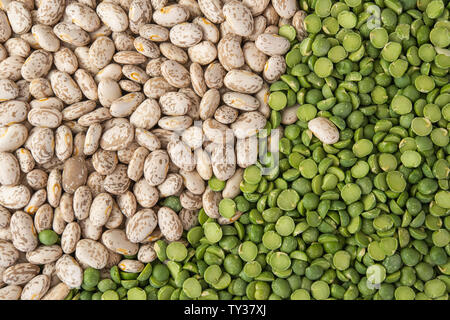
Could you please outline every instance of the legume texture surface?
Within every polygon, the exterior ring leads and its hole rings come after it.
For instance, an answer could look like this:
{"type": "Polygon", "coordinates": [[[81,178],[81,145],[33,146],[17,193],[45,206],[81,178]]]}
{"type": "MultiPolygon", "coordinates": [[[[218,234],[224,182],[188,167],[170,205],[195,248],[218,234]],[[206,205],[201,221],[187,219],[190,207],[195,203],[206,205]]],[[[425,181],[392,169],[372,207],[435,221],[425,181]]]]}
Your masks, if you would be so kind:
{"type": "Polygon", "coordinates": [[[0,21],[0,99],[0,145],[2,161],[0,195],[0,299],[132,300],[225,299],[247,300],[290,299],[449,300],[449,144],[450,94],[448,80],[450,32],[448,2],[441,0],[317,1],[181,1],[71,2],[43,0],[38,4],[15,1],[1,2],[0,21]]]}

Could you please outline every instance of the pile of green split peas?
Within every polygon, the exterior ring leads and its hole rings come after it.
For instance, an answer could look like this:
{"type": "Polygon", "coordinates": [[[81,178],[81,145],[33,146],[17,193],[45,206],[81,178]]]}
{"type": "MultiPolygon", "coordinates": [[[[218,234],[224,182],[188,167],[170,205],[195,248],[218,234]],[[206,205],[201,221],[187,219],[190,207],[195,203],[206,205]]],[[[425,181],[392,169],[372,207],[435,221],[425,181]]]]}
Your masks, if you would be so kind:
{"type": "MultiPolygon", "coordinates": [[[[270,151],[256,164],[245,169],[240,188],[242,192],[237,198],[220,200],[219,213],[227,219],[241,213],[239,219],[228,225],[221,225],[200,210],[197,225],[183,235],[188,243],[158,241],[153,245],[158,258],[138,273],[126,273],[113,266],[110,279],[100,279],[100,271],[91,268],[85,270],[82,291],[70,293],[81,299],[103,300],[206,299],[265,300],[270,299],[315,300],[332,299],[416,300],[433,299],[448,300],[450,287],[450,200],[449,183],[450,165],[449,125],[450,117],[449,52],[450,36],[449,3],[442,0],[387,0],[361,1],[301,0],[299,6],[309,14],[303,22],[309,37],[298,43],[295,28],[286,24],[278,32],[291,41],[292,46],[286,57],[287,73],[270,86],[269,104],[272,110],[266,129],[283,128],[283,136],[279,142],[279,163],[270,151]],[[308,121],[317,117],[326,117],[340,130],[340,140],[332,145],[323,144],[308,129],[308,121]],[[283,110],[298,104],[297,122],[280,126],[283,110]],[[271,169],[269,175],[261,175],[262,167],[271,169]]],[[[212,190],[221,192],[226,183],[213,177],[208,183],[212,190]]],[[[178,212],[181,208],[178,197],[169,197],[163,203],[178,212]]]]}

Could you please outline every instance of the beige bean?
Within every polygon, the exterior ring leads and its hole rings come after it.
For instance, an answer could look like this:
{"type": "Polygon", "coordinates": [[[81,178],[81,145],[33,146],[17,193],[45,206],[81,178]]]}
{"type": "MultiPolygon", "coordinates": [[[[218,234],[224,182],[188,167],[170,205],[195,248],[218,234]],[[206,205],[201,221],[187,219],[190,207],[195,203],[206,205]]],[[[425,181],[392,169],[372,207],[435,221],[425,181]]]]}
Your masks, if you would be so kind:
{"type": "Polygon", "coordinates": [[[143,90],[145,95],[150,98],[157,99],[158,99],[167,92],[172,91],[176,91],[176,88],[174,87],[170,84],[162,77],[156,77],[148,80],[145,84],[143,90]]]}
{"type": "Polygon", "coordinates": [[[96,67],[100,69],[106,67],[110,62],[115,52],[115,48],[114,43],[109,37],[101,36],[94,41],[90,47],[89,52],[89,58],[91,63],[96,67]]]}
{"type": "Polygon", "coordinates": [[[10,24],[6,14],[6,8],[4,5],[1,9],[5,11],[1,11],[0,12],[0,42],[2,42],[2,43],[8,40],[11,36],[12,32],[10,24]]]}
{"type": "Polygon", "coordinates": [[[259,73],[263,71],[268,58],[267,57],[264,53],[258,50],[254,42],[247,42],[243,47],[243,51],[246,64],[251,68],[254,72],[259,73]]]}
{"type": "Polygon", "coordinates": [[[26,186],[22,185],[12,186],[8,186],[2,185],[0,188],[0,205],[1,205],[9,209],[20,209],[26,206],[29,201],[31,197],[30,191],[26,186]]]}
{"type": "Polygon", "coordinates": [[[180,168],[186,171],[193,171],[195,168],[195,158],[189,147],[185,143],[181,141],[172,141],[168,143],[167,149],[168,153],[173,163],[180,168]]]}
{"type": "Polygon", "coordinates": [[[60,47],[60,41],[57,36],[53,33],[53,29],[49,26],[48,26],[41,24],[36,24],[31,28],[31,32],[41,48],[47,51],[54,52],[58,51],[60,47]]]}
{"type": "Polygon", "coordinates": [[[216,24],[221,23],[225,20],[224,16],[222,12],[222,1],[218,0],[198,0],[198,3],[201,11],[205,16],[208,19],[212,22],[216,24]]]}
{"type": "Polygon", "coordinates": [[[3,280],[5,284],[12,285],[24,285],[30,281],[33,278],[38,275],[39,271],[39,266],[28,263],[18,263],[6,269],[3,273],[3,280]]]}
{"type": "Polygon", "coordinates": [[[169,241],[175,241],[180,239],[183,231],[183,226],[180,219],[176,213],[171,209],[167,207],[161,207],[158,211],[158,225],[161,231],[165,238],[169,241]]]}
{"type": "Polygon", "coordinates": [[[69,44],[77,47],[81,47],[86,45],[90,42],[90,38],[88,33],[78,26],[74,24],[67,22],[61,22],[54,26],[53,31],[56,36],[61,40],[69,44]]]}
{"type": "Polygon", "coordinates": [[[202,196],[202,202],[203,208],[205,212],[210,218],[217,219],[220,215],[218,208],[219,207],[219,203],[222,199],[222,196],[220,192],[216,192],[211,190],[209,186],[208,185],[205,191],[202,196]]]}
{"type": "Polygon", "coordinates": [[[91,74],[86,70],[82,69],[78,69],[75,73],[74,75],[74,79],[85,97],[91,100],[97,100],[98,98],[98,91],[97,84],[91,74]]]}
{"type": "Polygon", "coordinates": [[[143,102],[145,98],[144,94],[138,92],[135,93],[130,93],[118,99],[114,100],[110,107],[110,112],[113,117],[125,117],[131,115],[139,105],[143,102]]]}
{"type": "Polygon", "coordinates": [[[100,227],[106,224],[111,213],[112,208],[113,204],[113,200],[111,196],[107,193],[101,193],[94,198],[91,205],[89,214],[89,218],[91,222],[94,226],[100,227]]]}
{"type": "Polygon", "coordinates": [[[260,104],[260,108],[257,110],[267,118],[269,118],[271,111],[271,110],[268,104],[268,101],[270,94],[269,86],[265,83],[262,88],[259,92],[255,94],[255,96],[258,100],[260,104]]]}
{"type": "Polygon", "coordinates": [[[177,62],[181,64],[186,64],[188,60],[188,55],[182,48],[178,47],[173,44],[169,42],[164,42],[159,45],[159,49],[161,54],[168,60],[172,60],[177,62]]]}
{"type": "Polygon", "coordinates": [[[129,219],[126,228],[126,233],[127,237],[130,241],[134,243],[138,243],[143,241],[148,238],[153,231],[157,225],[158,221],[155,212],[151,209],[144,209],[139,211],[129,219]]]}
{"type": "Polygon", "coordinates": [[[19,93],[19,89],[17,85],[13,81],[6,79],[0,79],[0,101],[5,101],[12,100],[18,97],[19,93]]]}
{"type": "Polygon", "coordinates": [[[47,187],[47,195],[49,204],[54,208],[58,206],[61,197],[62,189],[62,176],[60,171],[56,169],[53,169],[49,174],[48,178],[47,187]]]}
{"type": "Polygon", "coordinates": [[[54,135],[53,131],[49,128],[39,127],[35,127],[31,132],[24,146],[29,149],[31,152],[35,161],[40,164],[43,164],[48,162],[53,158],[54,154],[54,135]]]}
{"type": "Polygon", "coordinates": [[[28,114],[28,121],[34,126],[39,127],[56,128],[60,125],[62,120],[62,116],[61,112],[55,109],[37,107],[30,110],[28,114]]]}
{"type": "Polygon", "coordinates": [[[46,187],[48,178],[48,174],[44,171],[40,169],[34,169],[26,174],[26,181],[29,187],[30,187],[35,190],[38,190],[46,187]]]}
{"type": "Polygon", "coordinates": [[[56,273],[62,282],[66,284],[69,288],[77,288],[81,286],[83,278],[83,270],[75,259],[69,255],[65,254],[56,262],[56,273]]]}
{"type": "Polygon", "coordinates": [[[339,141],[339,131],[335,125],[331,121],[326,118],[322,117],[318,117],[308,122],[308,129],[311,130],[314,135],[322,142],[326,144],[333,144],[339,141]]]}
{"type": "Polygon", "coordinates": [[[52,207],[48,204],[43,204],[37,211],[34,216],[34,223],[37,233],[41,232],[43,230],[50,229],[52,228],[53,218],[53,211],[52,207]]]}
{"type": "Polygon", "coordinates": [[[242,0],[243,4],[248,7],[253,15],[254,16],[258,16],[264,12],[264,11],[267,7],[270,1],[271,0],[242,0]]]}
{"type": "Polygon", "coordinates": [[[248,36],[253,33],[254,26],[254,22],[252,13],[249,8],[239,1],[234,0],[226,3],[223,7],[223,14],[227,22],[230,26],[234,33],[240,36],[248,36]]]}
{"type": "Polygon", "coordinates": [[[160,118],[158,122],[158,125],[163,129],[169,130],[172,131],[182,131],[186,129],[192,125],[193,121],[191,117],[187,116],[165,116],[161,118],[160,118]]]}
{"type": "Polygon", "coordinates": [[[30,46],[28,42],[21,38],[12,38],[7,40],[4,44],[4,46],[10,56],[19,56],[25,59],[30,55],[30,46]]]}
{"type": "Polygon", "coordinates": [[[156,252],[153,248],[153,244],[152,243],[148,243],[150,244],[141,245],[139,249],[137,257],[139,261],[140,261],[143,263],[149,263],[154,261],[157,257],[156,252]]]}
{"type": "Polygon", "coordinates": [[[39,207],[43,205],[45,203],[47,196],[45,189],[41,189],[37,191],[31,196],[30,200],[26,206],[24,207],[24,211],[32,215],[35,214],[39,207]]]}
{"type": "Polygon", "coordinates": [[[69,294],[70,290],[70,289],[65,283],[61,282],[56,285],[50,289],[47,293],[41,300],[62,300],[69,294]]]}
{"type": "Polygon", "coordinates": [[[81,101],[82,97],[82,93],[76,82],[72,79],[68,73],[57,71],[53,71],[50,76],[50,80],[52,88],[56,96],[60,99],[67,104],[72,104],[81,101]]]}
{"type": "Polygon", "coordinates": [[[36,78],[45,77],[48,73],[51,67],[53,60],[52,55],[46,51],[42,50],[36,50],[26,60],[21,68],[21,75],[25,80],[30,81],[36,78]]]}
{"type": "Polygon", "coordinates": [[[54,63],[58,71],[65,72],[69,74],[73,74],[78,68],[78,61],[77,57],[73,51],[68,48],[64,47],[63,47],[58,50],[58,51],[54,53],[54,63]]]}
{"type": "Polygon", "coordinates": [[[190,66],[190,75],[193,89],[198,96],[203,97],[207,89],[204,77],[203,69],[199,63],[193,62],[190,66]]]}
{"type": "Polygon", "coordinates": [[[119,269],[125,272],[133,273],[137,273],[141,272],[144,268],[144,264],[142,262],[135,260],[127,259],[123,259],[125,260],[121,260],[118,265],[119,269]]]}
{"type": "Polygon", "coordinates": [[[25,120],[29,107],[27,103],[22,101],[14,100],[10,100],[12,101],[8,101],[0,103],[0,126],[6,126],[21,122],[25,120]]]}
{"type": "Polygon", "coordinates": [[[144,179],[142,179],[135,183],[135,184],[133,188],[133,192],[136,198],[137,203],[143,207],[146,208],[151,208],[156,204],[159,199],[159,195],[158,190],[156,187],[149,185],[147,181],[144,179]]]}
{"type": "Polygon", "coordinates": [[[17,34],[23,34],[27,32],[31,29],[32,25],[32,19],[30,11],[23,2],[16,1],[12,1],[6,9],[9,21],[10,22],[12,31],[17,34]]]}
{"type": "Polygon", "coordinates": [[[192,126],[185,130],[182,134],[182,141],[186,144],[192,149],[194,150],[201,147],[203,143],[203,132],[201,127],[197,126],[192,126]]]}
{"type": "Polygon", "coordinates": [[[115,229],[120,227],[121,226],[124,219],[124,216],[120,210],[120,209],[116,203],[114,203],[113,208],[111,212],[110,216],[105,226],[108,229],[115,229]]]}
{"type": "Polygon", "coordinates": [[[74,215],[76,219],[81,220],[86,219],[89,215],[89,213],[92,201],[92,194],[88,186],[81,186],[75,190],[73,197],[73,205],[74,215]]]}
{"type": "Polygon", "coordinates": [[[139,29],[139,35],[142,37],[151,41],[158,42],[164,42],[168,40],[169,38],[169,30],[166,28],[160,25],[154,24],[143,24],[139,29]]]}
{"type": "Polygon", "coordinates": [[[280,17],[288,19],[293,17],[297,10],[297,2],[294,0],[272,0],[272,4],[274,8],[280,17]]]}
{"type": "Polygon", "coordinates": [[[155,150],[148,155],[145,160],[144,167],[144,175],[147,182],[152,186],[156,186],[162,183],[165,179],[168,171],[169,161],[169,157],[166,151],[162,150],[155,150]]]}
{"type": "Polygon", "coordinates": [[[263,82],[262,78],[256,74],[248,71],[242,70],[232,70],[227,73],[224,79],[224,83],[227,88],[234,91],[241,93],[252,94],[256,93],[262,88],[263,82]]]}
{"type": "Polygon", "coordinates": [[[89,218],[83,220],[79,222],[81,229],[82,234],[82,238],[87,239],[95,240],[99,240],[102,236],[103,228],[102,226],[94,226],[89,218]]]}
{"type": "Polygon", "coordinates": [[[50,279],[51,278],[46,275],[38,275],[29,281],[24,287],[21,294],[21,300],[39,300],[45,295],[48,290],[50,286],[50,279]]]}
{"type": "Polygon", "coordinates": [[[89,239],[82,239],[76,244],[76,248],[75,255],[78,260],[81,263],[93,268],[98,269],[103,269],[108,261],[108,256],[109,254],[107,248],[99,242],[89,239]]]}
{"type": "Polygon", "coordinates": [[[10,56],[0,62],[0,79],[8,79],[14,81],[18,81],[21,77],[21,69],[24,64],[25,60],[22,57],[18,56],[10,56]]]}
{"type": "Polygon", "coordinates": [[[145,147],[147,150],[152,151],[159,149],[161,147],[161,143],[157,136],[153,133],[149,131],[145,130],[141,128],[136,128],[135,130],[135,134],[136,142],[137,142],[139,146],[145,147]]]}
{"type": "Polygon", "coordinates": [[[96,82],[100,82],[101,80],[110,79],[114,81],[118,81],[121,79],[122,75],[122,68],[123,67],[118,64],[113,63],[109,64],[105,67],[103,69],[99,70],[95,76],[95,80],[96,82]]]}
{"type": "Polygon", "coordinates": [[[201,149],[196,149],[194,155],[195,153],[196,166],[196,170],[203,180],[209,180],[212,176],[213,175],[210,157],[206,151],[201,149]]]}
{"type": "Polygon", "coordinates": [[[187,22],[178,24],[171,28],[169,35],[171,42],[178,47],[187,48],[191,47],[197,44],[202,40],[203,36],[203,32],[201,27],[193,23],[188,23],[187,22]]]}
{"type": "Polygon", "coordinates": [[[86,164],[84,159],[80,157],[73,157],[65,161],[62,176],[62,186],[64,190],[69,193],[74,193],[76,189],[86,183],[87,175],[87,169],[86,164]]]}
{"type": "Polygon", "coordinates": [[[21,295],[22,287],[21,287],[17,285],[8,285],[0,289],[0,301],[3,300],[19,300],[19,299],[21,295]]]}
{"type": "Polygon", "coordinates": [[[115,229],[111,230],[108,230],[103,233],[102,238],[102,243],[110,250],[117,253],[124,255],[133,255],[137,253],[139,248],[138,244],[133,243],[127,239],[126,233],[120,229],[115,229]]]}
{"type": "Polygon", "coordinates": [[[52,228],[58,235],[62,235],[67,223],[66,222],[63,218],[60,208],[61,207],[57,207],[56,209],[55,207],[54,214],[52,224],[52,228]]]}
{"type": "Polygon", "coordinates": [[[203,131],[207,141],[210,141],[218,144],[231,143],[234,141],[233,131],[227,126],[215,120],[216,119],[209,118],[203,122],[203,131]]]}
{"type": "Polygon", "coordinates": [[[104,24],[108,26],[113,32],[121,32],[126,30],[128,26],[128,18],[126,14],[122,8],[118,5],[111,2],[102,2],[97,5],[96,10],[98,16],[104,24]]]}
{"type": "Polygon", "coordinates": [[[207,41],[211,41],[212,43],[216,43],[219,41],[220,37],[220,33],[218,28],[212,23],[207,19],[203,17],[196,17],[192,22],[198,25],[202,28],[203,35],[203,39],[207,41]]]}
{"type": "Polygon", "coordinates": [[[276,34],[265,33],[258,36],[255,42],[256,47],[262,52],[267,55],[272,56],[278,55],[283,56],[290,48],[290,42],[285,38],[276,34]]]}
{"type": "Polygon", "coordinates": [[[13,154],[6,152],[0,152],[0,163],[2,164],[0,168],[0,184],[9,186],[18,184],[20,177],[20,171],[19,162],[13,154]]]}
{"type": "Polygon", "coordinates": [[[99,149],[93,154],[92,159],[92,164],[95,170],[99,173],[103,175],[108,175],[113,173],[116,168],[118,163],[118,159],[117,154],[115,151],[108,151],[101,149],[99,149]]]}
{"type": "Polygon", "coordinates": [[[172,60],[169,60],[162,63],[161,68],[162,74],[167,82],[171,85],[177,88],[182,88],[190,86],[190,76],[188,71],[182,65],[177,62],[172,60]]]}
{"type": "Polygon", "coordinates": [[[269,58],[266,63],[263,74],[264,78],[267,82],[272,83],[280,79],[281,75],[285,73],[286,69],[286,65],[284,57],[276,55],[269,58]]]}
{"type": "Polygon", "coordinates": [[[106,176],[104,182],[104,187],[106,191],[114,195],[122,194],[127,191],[130,184],[130,180],[127,175],[127,167],[123,164],[119,164],[112,173],[106,176]]]}
{"type": "Polygon", "coordinates": [[[261,129],[265,127],[266,121],[265,117],[257,111],[253,111],[241,114],[235,122],[231,126],[232,131],[233,129],[234,134],[238,139],[242,139],[253,135],[257,133],[261,129]]]}
{"type": "Polygon", "coordinates": [[[19,256],[19,252],[14,246],[11,242],[0,240],[0,267],[3,268],[7,268],[11,266],[18,260],[19,256]]]}
{"type": "MultiPolygon", "coordinates": [[[[113,60],[117,63],[122,64],[139,64],[144,63],[147,59],[147,57],[137,52],[133,51],[121,51],[117,53],[113,56],[113,60]]],[[[134,50],[134,45],[133,48],[134,50]]]]}
{"type": "Polygon", "coordinates": [[[160,105],[162,114],[170,116],[181,116],[186,114],[191,106],[191,101],[188,96],[182,93],[178,92],[168,92],[162,96],[159,100],[160,105]]]}
{"type": "Polygon", "coordinates": [[[153,19],[156,24],[166,27],[173,27],[188,20],[189,16],[189,12],[182,6],[175,4],[177,5],[170,5],[159,9],[154,11],[153,15],[153,19]]]}
{"type": "Polygon", "coordinates": [[[100,140],[100,147],[105,150],[116,151],[124,148],[129,145],[132,141],[134,137],[134,131],[132,125],[127,121],[122,123],[121,123],[110,128],[104,131],[100,140]]]}
{"type": "Polygon", "coordinates": [[[189,191],[184,191],[180,196],[180,202],[182,207],[189,210],[197,210],[201,209],[202,205],[202,199],[201,195],[196,195],[189,191]]]}
{"type": "Polygon", "coordinates": [[[257,110],[260,106],[260,104],[258,100],[254,97],[250,95],[240,93],[236,92],[226,92],[222,97],[223,100],[225,104],[236,109],[244,111],[253,111],[257,110]]]}
{"type": "Polygon", "coordinates": [[[181,175],[174,173],[169,173],[163,183],[159,184],[157,188],[158,188],[160,196],[161,197],[163,198],[174,195],[178,193],[182,190],[183,186],[183,179],[181,175]]]}
{"type": "Polygon", "coordinates": [[[135,195],[130,191],[128,191],[123,194],[117,196],[117,204],[123,214],[128,218],[129,218],[135,214],[137,208],[137,204],[135,195]]]}
{"type": "Polygon", "coordinates": [[[131,114],[130,121],[135,127],[146,129],[150,129],[156,124],[160,117],[161,113],[160,108],[158,104],[155,100],[151,99],[146,99],[137,107],[135,111],[131,114]]]}
{"type": "Polygon", "coordinates": [[[66,5],[65,12],[72,22],[84,30],[88,32],[92,32],[96,30],[100,27],[100,20],[95,11],[88,6],[82,3],[77,2],[73,2],[66,5]]]}
{"type": "Polygon", "coordinates": [[[10,222],[10,219],[11,215],[9,211],[5,208],[1,206],[0,207],[0,228],[4,228],[8,226],[10,222]]]}
{"type": "Polygon", "coordinates": [[[224,68],[228,71],[240,68],[244,65],[245,61],[243,52],[240,43],[238,36],[232,34],[228,34],[222,38],[218,44],[217,51],[218,49],[218,57],[220,62],[224,68]]]}
{"type": "Polygon", "coordinates": [[[220,103],[220,94],[218,90],[216,89],[211,89],[207,91],[206,92],[202,98],[199,108],[199,115],[202,120],[206,120],[212,117],[214,113],[218,107],[220,103]]]}
{"type": "Polygon", "coordinates": [[[78,223],[74,222],[70,222],[72,223],[67,224],[62,234],[61,239],[61,247],[63,252],[67,254],[72,254],[70,253],[76,252],[75,251],[77,244],[80,240],[81,236],[81,229],[78,223]]]}
{"type": "Polygon", "coordinates": [[[189,171],[180,170],[179,174],[183,177],[183,182],[185,186],[188,191],[195,195],[200,195],[204,192],[205,188],[205,184],[203,180],[199,174],[195,171],[189,171]]]}
{"type": "Polygon", "coordinates": [[[55,133],[55,154],[61,161],[65,161],[69,158],[73,151],[73,136],[71,131],[67,126],[63,125],[58,127],[55,133]]]}
{"type": "Polygon", "coordinates": [[[220,107],[219,107],[214,114],[214,119],[223,124],[227,125],[232,123],[237,119],[239,112],[234,108],[224,105],[220,107]]]}
{"type": "Polygon", "coordinates": [[[234,149],[232,145],[228,144],[225,145],[221,144],[214,144],[214,143],[210,145],[211,147],[211,162],[214,175],[220,180],[225,181],[229,179],[234,173],[236,168],[236,157],[234,149]]]}
{"type": "Polygon", "coordinates": [[[238,165],[242,168],[246,168],[256,163],[258,156],[258,140],[256,135],[242,139],[237,139],[236,146],[236,161],[238,165]]]}
{"type": "Polygon", "coordinates": [[[152,17],[152,7],[150,1],[140,0],[133,0],[130,4],[128,11],[129,26],[131,31],[136,34],[139,33],[139,28],[143,25],[150,22],[152,17]]]}
{"type": "MultiPolygon", "coordinates": [[[[145,83],[149,78],[149,77],[145,72],[144,70],[137,66],[133,65],[124,65],[122,69],[123,75],[134,82],[137,82],[137,84],[145,84],[145,83]]],[[[140,86],[137,87],[140,89],[140,86]]]]}
{"type": "Polygon", "coordinates": [[[37,12],[37,20],[41,23],[47,25],[53,25],[57,23],[61,18],[64,12],[65,6],[65,2],[62,0],[41,0],[37,12]]]}
{"type": "Polygon", "coordinates": [[[202,13],[198,4],[196,0],[180,0],[179,3],[182,6],[189,12],[191,18],[197,17],[202,15],[202,13]]]}
{"type": "Polygon", "coordinates": [[[114,42],[117,51],[134,51],[134,39],[130,33],[124,32],[113,32],[112,34],[112,38],[114,42]]]}
{"type": "Polygon", "coordinates": [[[23,252],[27,252],[31,251],[35,249],[38,243],[37,237],[36,230],[34,226],[33,220],[30,215],[22,211],[17,211],[12,215],[10,224],[11,230],[12,240],[14,247],[23,252]]]}

